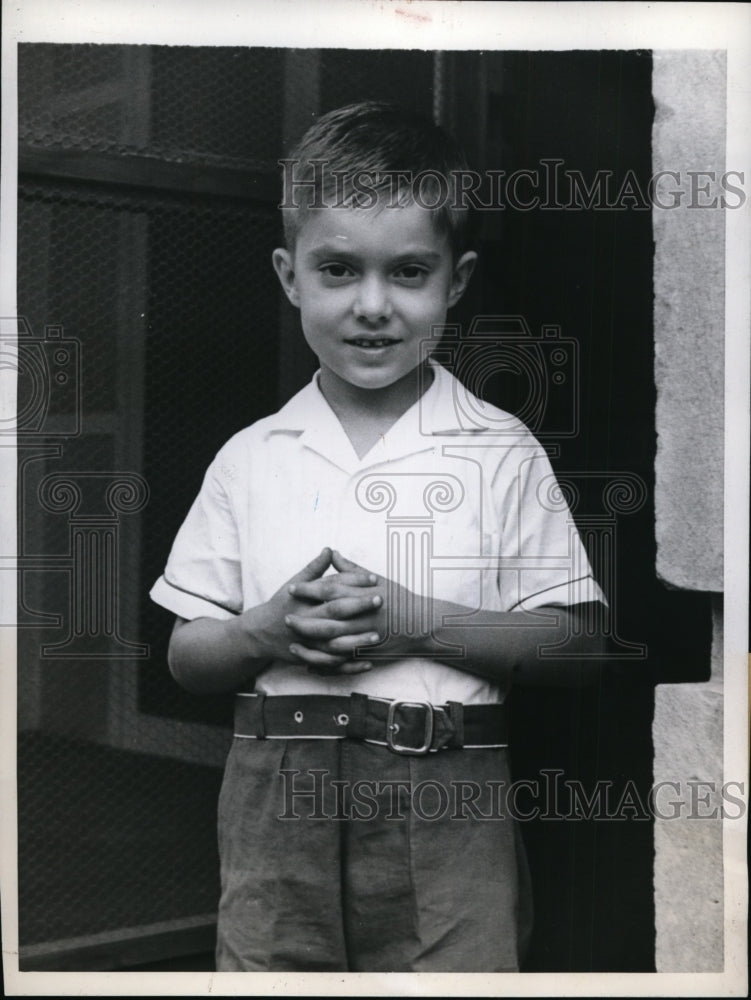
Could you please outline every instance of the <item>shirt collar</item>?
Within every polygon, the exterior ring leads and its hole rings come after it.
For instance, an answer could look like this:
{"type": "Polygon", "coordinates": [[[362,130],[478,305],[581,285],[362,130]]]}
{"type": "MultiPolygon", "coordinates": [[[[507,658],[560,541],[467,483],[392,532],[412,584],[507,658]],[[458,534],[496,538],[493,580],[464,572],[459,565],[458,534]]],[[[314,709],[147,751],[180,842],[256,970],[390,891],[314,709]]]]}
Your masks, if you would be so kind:
{"type": "Polygon", "coordinates": [[[318,378],[319,372],[316,372],[312,380],[292,397],[278,411],[267,418],[267,429],[269,433],[278,432],[301,432],[310,426],[311,422],[319,417],[325,417],[326,411],[332,412],[321,393],[318,384],[318,378]]]}
{"type": "Polygon", "coordinates": [[[486,431],[490,426],[483,416],[482,411],[487,405],[472,394],[465,387],[454,375],[441,365],[431,359],[430,364],[434,374],[433,384],[417,403],[420,430],[422,434],[441,435],[445,434],[452,435],[486,431]]]}
{"type": "Polygon", "coordinates": [[[300,434],[300,442],[347,471],[354,471],[371,465],[380,464],[433,448],[435,435],[454,435],[488,429],[476,407],[479,403],[452,374],[436,362],[430,361],[434,380],[417,402],[407,410],[368,454],[358,459],[342,425],[321,392],[317,372],[310,383],[289,400],[277,413],[268,418],[267,433],[286,432],[300,434]]]}

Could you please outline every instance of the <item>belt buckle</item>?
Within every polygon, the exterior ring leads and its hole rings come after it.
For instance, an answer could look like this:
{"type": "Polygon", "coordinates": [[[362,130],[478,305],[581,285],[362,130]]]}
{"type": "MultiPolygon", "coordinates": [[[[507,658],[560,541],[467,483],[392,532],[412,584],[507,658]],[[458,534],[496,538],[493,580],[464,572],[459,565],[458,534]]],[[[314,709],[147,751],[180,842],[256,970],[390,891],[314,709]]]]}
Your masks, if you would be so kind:
{"type": "Polygon", "coordinates": [[[432,742],[434,727],[434,709],[431,703],[419,701],[406,701],[392,700],[389,705],[386,730],[386,740],[388,748],[397,754],[414,755],[423,755],[428,753],[432,742]],[[394,722],[396,712],[400,706],[406,706],[424,708],[425,712],[424,742],[421,746],[413,747],[397,743],[394,738],[399,729],[398,724],[394,722]]]}

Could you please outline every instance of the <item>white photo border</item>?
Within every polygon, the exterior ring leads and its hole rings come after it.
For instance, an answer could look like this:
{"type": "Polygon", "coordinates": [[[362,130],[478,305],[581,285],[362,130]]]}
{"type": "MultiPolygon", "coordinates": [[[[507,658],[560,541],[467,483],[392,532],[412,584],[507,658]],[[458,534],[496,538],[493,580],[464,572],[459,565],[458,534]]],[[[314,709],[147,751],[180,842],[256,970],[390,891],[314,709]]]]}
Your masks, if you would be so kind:
{"type": "MultiPolygon", "coordinates": [[[[100,0],[19,0],[3,8],[2,94],[2,173],[0,177],[0,316],[16,316],[17,44],[27,42],[81,42],[138,44],[283,46],[305,48],[527,49],[532,50],[609,49],[721,49],[727,52],[727,165],[751,178],[750,81],[751,77],[751,8],[738,3],[509,3],[445,0],[216,0],[208,7],[200,0],[121,0],[117,3],[100,0]]],[[[652,996],[747,995],[746,921],[747,917],[746,819],[725,822],[725,965],[723,973],[679,974],[376,974],[86,973],[22,973],[18,971],[15,706],[16,700],[14,629],[0,629],[0,726],[2,730],[0,860],[5,991],[9,995],[389,995],[652,996]]],[[[747,210],[726,213],[725,444],[725,774],[742,775],[748,788],[748,588],[749,392],[751,309],[751,214],[747,210]]],[[[7,448],[0,450],[1,523],[2,552],[15,550],[15,454],[7,448]]],[[[15,415],[15,388],[3,380],[0,392],[2,419],[15,415]]],[[[4,573],[2,601],[15,608],[15,573],[4,573]]]]}

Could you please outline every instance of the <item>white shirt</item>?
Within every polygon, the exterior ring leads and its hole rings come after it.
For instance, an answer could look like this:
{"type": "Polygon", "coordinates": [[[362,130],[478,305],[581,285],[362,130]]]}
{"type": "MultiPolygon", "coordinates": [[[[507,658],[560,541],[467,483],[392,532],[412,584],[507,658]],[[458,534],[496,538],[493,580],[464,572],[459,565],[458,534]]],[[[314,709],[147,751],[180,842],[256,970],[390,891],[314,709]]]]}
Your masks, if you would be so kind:
{"type": "MultiPolygon", "coordinates": [[[[318,387],[317,376],[279,411],[236,434],[221,448],[208,470],[200,492],[177,535],[164,572],[151,591],[151,598],[184,619],[203,617],[225,619],[264,602],[327,545],[374,573],[396,580],[410,590],[480,610],[509,611],[603,599],[571,516],[561,497],[546,452],[520,420],[474,397],[445,369],[433,363],[434,380],[425,393],[361,459],[318,387]]],[[[442,703],[452,699],[466,704],[501,701],[504,694],[495,683],[426,658],[410,658],[383,665],[372,655],[374,670],[356,675],[321,677],[296,664],[276,662],[256,678],[256,689],[271,694],[348,694],[355,690],[373,696],[442,703]]]]}

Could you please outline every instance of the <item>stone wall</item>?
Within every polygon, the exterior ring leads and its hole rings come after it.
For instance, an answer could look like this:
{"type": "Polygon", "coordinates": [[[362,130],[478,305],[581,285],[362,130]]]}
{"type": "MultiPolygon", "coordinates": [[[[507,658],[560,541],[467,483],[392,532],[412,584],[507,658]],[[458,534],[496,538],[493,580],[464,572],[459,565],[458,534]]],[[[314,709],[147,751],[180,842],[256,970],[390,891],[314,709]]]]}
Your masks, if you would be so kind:
{"type": "MultiPolygon", "coordinates": [[[[662,204],[673,203],[667,192],[679,188],[685,191],[679,208],[653,208],[655,244],[655,374],[657,389],[656,526],[658,575],[668,587],[713,592],[722,591],[723,500],[724,290],[724,213],[719,206],[720,189],[705,176],[690,176],[687,171],[712,171],[718,179],[725,169],[725,56],[721,51],[655,51],[653,67],[654,122],[653,135],[653,171],[678,171],[681,184],[666,176],[660,186],[662,204]]],[[[705,818],[718,803],[705,787],[688,785],[693,781],[722,783],[723,715],[721,596],[713,600],[713,649],[711,678],[707,683],[660,685],[656,690],[653,734],[655,751],[654,782],[680,782],[684,818],[655,820],[656,967],[658,972],[721,971],[723,963],[723,868],[721,820],[705,818]]]]}

